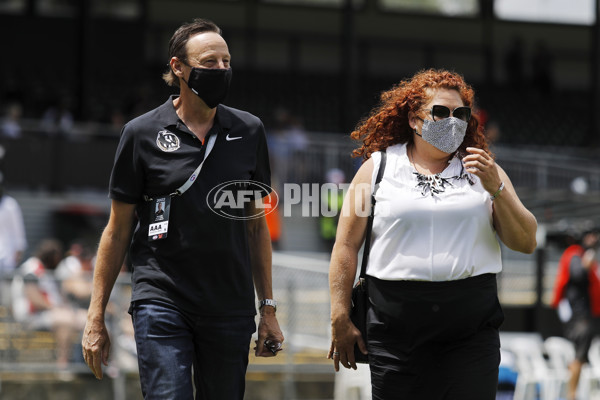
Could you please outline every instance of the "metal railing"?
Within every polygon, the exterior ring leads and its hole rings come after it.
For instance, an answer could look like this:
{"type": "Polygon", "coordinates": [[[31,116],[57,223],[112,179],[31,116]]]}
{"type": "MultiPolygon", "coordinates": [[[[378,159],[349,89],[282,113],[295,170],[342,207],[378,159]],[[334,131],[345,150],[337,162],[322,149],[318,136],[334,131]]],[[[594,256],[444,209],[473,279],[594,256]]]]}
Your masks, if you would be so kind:
{"type": "MultiPolygon", "coordinates": [[[[284,351],[274,358],[255,358],[251,352],[248,373],[281,373],[286,399],[297,398],[295,383],[298,374],[321,374],[331,376],[325,380],[333,380],[333,368],[326,358],[329,342],[329,315],[328,262],[322,255],[304,256],[273,253],[273,285],[274,295],[278,300],[278,319],[285,337],[284,351]]],[[[0,281],[0,365],[0,375],[9,373],[48,374],[91,374],[83,361],[80,348],[81,333],[73,334],[73,351],[68,365],[57,368],[57,341],[51,329],[33,329],[24,321],[17,321],[12,313],[11,287],[13,276],[4,276],[0,281]]],[[[137,374],[137,359],[133,338],[126,326],[132,322],[127,312],[131,291],[129,274],[122,274],[115,285],[107,311],[107,323],[112,343],[112,348],[109,366],[104,369],[105,374],[112,379],[114,400],[125,399],[125,375],[137,374]]]]}
{"type": "MultiPolygon", "coordinates": [[[[67,364],[57,364],[58,346],[57,333],[51,323],[47,326],[33,326],[30,319],[17,318],[13,313],[13,304],[19,294],[15,292],[15,277],[11,274],[0,277],[0,382],[3,376],[19,376],[24,377],[39,374],[54,376],[59,380],[72,380],[77,374],[92,374],[82,358],[81,337],[83,329],[80,318],[75,318],[69,326],[71,330],[71,350],[67,364]]],[[[112,343],[109,365],[104,369],[104,373],[112,380],[113,391],[112,398],[118,400],[126,400],[125,375],[130,374],[137,374],[137,357],[131,331],[126,325],[132,322],[127,312],[130,294],[130,274],[123,274],[117,281],[107,308],[107,323],[112,343]]],[[[86,311],[65,299],[60,306],[73,311],[73,316],[86,311]]],[[[61,284],[60,280],[55,280],[58,288],[61,284]]]]}
{"type": "MultiPolygon", "coordinates": [[[[293,253],[273,252],[273,286],[274,296],[278,301],[278,320],[285,336],[284,351],[274,358],[256,358],[250,351],[249,375],[279,374],[285,399],[297,398],[297,378],[301,374],[322,375],[328,381],[333,382],[334,372],[330,361],[326,357],[330,342],[330,302],[328,278],[329,255],[325,253],[293,253]]],[[[5,295],[10,284],[10,276],[2,281],[2,295],[0,299],[0,375],[7,372],[20,373],[48,373],[56,370],[54,342],[50,333],[28,330],[27,326],[14,320],[10,313],[10,298],[5,295]]],[[[124,273],[118,280],[111,298],[109,325],[113,346],[110,365],[104,371],[113,381],[113,397],[118,400],[125,398],[125,375],[137,374],[137,362],[132,338],[126,335],[123,324],[131,321],[127,311],[130,298],[130,276],[124,273]]],[[[535,257],[504,252],[504,271],[498,276],[500,300],[505,304],[533,305],[536,298],[535,257]]],[[[557,252],[549,256],[544,268],[545,281],[544,286],[545,301],[548,301],[555,274],[557,252]]],[[[90,373],[79,355],[82,349],[78,348],[67,370],[76,373],[90,373]]],[[[79,334],[75,344],[79,343],[79,334]]]]}
{"type": "MultiPolygon", "coordinates": [[[[117,136],[112,135],[104,137],[83,134],[75,137],[45,136],[40,133],[30,132],[17,140],[0,140],[5,152],[2,163],[7,182],[13,186],[61,190],[79,188],[94,188],[105,190],[118,140],[117,136]]],[[[347,181],[351,180],[362,160],[350,157],[357,144],[346,135],[322,132],[306,132],[297,129],[293,134],[268,132],[269,148],[272,161],[273,174],[280,185],[287,182],[300,183],[324,183],[326,172],[337,167],[345,172],[347,181]]],[[[528,149],[521,147],[497,146],[493,149],[499,163],[508,173],[516,187],[532,190],[564,190],[569,192],[573,190],[574,180],[579,178],[579,188],[587,193],[600,191],[600,162],[587,151],[587,159],[579,156],[571,149],[544,148],[528,149]]]]}

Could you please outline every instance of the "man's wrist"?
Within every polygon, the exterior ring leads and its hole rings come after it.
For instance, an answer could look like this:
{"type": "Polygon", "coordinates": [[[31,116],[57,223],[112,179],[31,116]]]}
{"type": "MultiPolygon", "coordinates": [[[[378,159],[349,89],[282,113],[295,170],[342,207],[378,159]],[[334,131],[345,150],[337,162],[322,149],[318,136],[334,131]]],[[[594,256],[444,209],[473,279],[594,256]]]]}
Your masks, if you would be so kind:
{"type": "Polygon", "coordinates": [[[90,321],[95,321],[104,322],[106,310],[102,307],[97,307],[92,304],[88,309],[87,316],[87,320],[90,321]]]}
{"type": "Polygon", "coordinates": [[[271,309],[274,313],[277,309],[277,303],[275,300],[271,299],[262,299],[259,303],[259,309],[262,315],[265,309],[271,309]]]}

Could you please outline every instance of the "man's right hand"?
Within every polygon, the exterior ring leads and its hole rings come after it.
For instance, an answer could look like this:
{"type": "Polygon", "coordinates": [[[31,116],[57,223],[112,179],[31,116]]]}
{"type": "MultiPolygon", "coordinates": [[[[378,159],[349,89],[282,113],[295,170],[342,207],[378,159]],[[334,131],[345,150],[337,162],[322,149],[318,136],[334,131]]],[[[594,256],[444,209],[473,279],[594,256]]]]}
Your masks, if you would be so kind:
{"type": "Polygon", "coordinates": [[[87,322],[83,333],[82,344],[83,356],[86,363],[92,371],[97,379],[102,379],[102,363],[107,366],[111,344],[104,320],[104,315],[110,295],[121,269],[128,248],[131,241],[131,232],[135,217],[135,211],[136,205],[112,200],[109,221],[102,234],[99,244],[94,272],[92,295],[88,311],[87,322]]]}
{"type": "Polygon", "coordinates": [[[111,344],[104,320],[92,320],[88,318],[83,334],[82,343],[83,357],[86,363],[97,379],[102,379],[103,375],[101,364],[102,362],[106,367],[108,364],[108,358],[111,344]]]}

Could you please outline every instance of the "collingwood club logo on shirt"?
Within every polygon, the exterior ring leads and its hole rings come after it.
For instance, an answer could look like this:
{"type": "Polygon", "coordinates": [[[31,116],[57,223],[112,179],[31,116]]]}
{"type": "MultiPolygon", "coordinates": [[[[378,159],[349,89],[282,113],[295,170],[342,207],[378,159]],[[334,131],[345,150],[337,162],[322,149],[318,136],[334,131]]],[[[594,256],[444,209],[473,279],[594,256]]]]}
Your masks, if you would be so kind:
{"type": "Polygon", "coordinates": [[[180,141],[178,137],[174,134],[166,130],[158,131],[158,133],[156,141],[157,145],[162,151],[167,152],[172,152],[178,150],[180,147],[180,141]]]}

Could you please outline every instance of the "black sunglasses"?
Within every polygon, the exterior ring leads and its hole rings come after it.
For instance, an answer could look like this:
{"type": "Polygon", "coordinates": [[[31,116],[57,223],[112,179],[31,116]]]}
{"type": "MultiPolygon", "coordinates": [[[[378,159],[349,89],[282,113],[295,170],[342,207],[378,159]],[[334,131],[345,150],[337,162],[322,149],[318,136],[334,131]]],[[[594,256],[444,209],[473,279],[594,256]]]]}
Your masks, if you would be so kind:
{"type": "Polygon", "coordinates": [[[466,122],[469,122],[471,115],[471,108],[466,106],[458,107],[453,110],[452,113],[448,107],[441,105],[434,105],[430,108],[432,120],[436,121],[447,118],[452,114],[453,117],[460,119],[466,122]]]}

